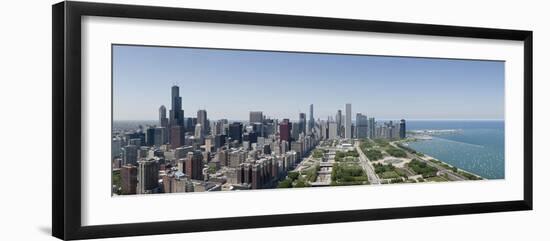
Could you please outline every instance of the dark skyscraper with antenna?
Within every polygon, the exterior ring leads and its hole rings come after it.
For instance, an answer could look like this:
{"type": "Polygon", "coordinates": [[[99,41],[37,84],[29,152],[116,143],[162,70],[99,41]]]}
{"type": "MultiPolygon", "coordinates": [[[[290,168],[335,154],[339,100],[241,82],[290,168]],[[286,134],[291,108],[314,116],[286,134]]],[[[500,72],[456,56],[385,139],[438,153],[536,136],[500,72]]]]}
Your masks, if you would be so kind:
{"type": "Polygon", "coordinates": [[[182,99],[179,94],[179,88],[177,85],[173,85],[171,89],[171,106],[169,124],[172,126],[179,126],[183,127],[184,125],[184,113],[182,107],[182,99]]]}

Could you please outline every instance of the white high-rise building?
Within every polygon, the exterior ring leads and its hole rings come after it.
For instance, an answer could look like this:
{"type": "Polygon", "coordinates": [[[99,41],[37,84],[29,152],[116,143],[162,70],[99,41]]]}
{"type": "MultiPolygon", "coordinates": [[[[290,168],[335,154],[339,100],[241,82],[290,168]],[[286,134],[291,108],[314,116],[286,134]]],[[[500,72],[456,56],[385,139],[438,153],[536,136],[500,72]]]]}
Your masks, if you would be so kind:
{"type": "Polygon", "coordinates": [[[345,109],[346,113],[345,114],[345,137],[346,139],[350,139],[352,138],[352,134],[351,129],[352,123],[351,104],[349,103],[347,103],[345,109]]]}
{"type": "Polygon", "coordinates": [[[201,139],[199,138],[203,138],[203,128],[201,124],[199,122],[197,125],[196,123],[195,130],[195,137],[201,139]]]}

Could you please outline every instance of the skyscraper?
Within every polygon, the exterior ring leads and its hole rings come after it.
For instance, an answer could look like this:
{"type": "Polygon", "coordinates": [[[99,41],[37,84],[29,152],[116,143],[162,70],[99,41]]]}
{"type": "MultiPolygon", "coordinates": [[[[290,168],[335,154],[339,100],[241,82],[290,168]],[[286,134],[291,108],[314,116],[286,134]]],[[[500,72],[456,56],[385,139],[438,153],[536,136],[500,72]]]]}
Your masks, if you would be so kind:
{"type": "Polygon", "coordinates": [[[123,156],[124,164],[127,164],[136,165],[137,161],[137,149],[138,149],[136,145],[128,145],[123,148],[123,156]]]}
{"type": "Polygon", "coordinates": [[[148,126],[146,130],[146,139],[145,137],[146,146],[153,146],[154,144],[155,127],[149,126],[148,126]]]}
{"type": "Polygon", "coordinates": [[[318,125],[320,137],[323,139],[328,139],[328,129],[327,131],[328,126],[327,122],[323,120],[321,120],[317,123],[320,125],[318,125]]]}
{"type": "Polygon", "coordinates": [[[243,126],[242,123],[238,122],[234,122],[229,125],[228,131],[229,136],[232,140],[233,141],[237,140],[240,143],[242,143],[242,130],[243,126]]]}
{"type": "Polygon", "coordinates": [[[137,167],[133,165],[129,164],[123,165],[120,171],[121,173],[122,189],[122,194],[136,194],[137,183],[137,167]]]}
{"type": "Polygon", "coordinates": [[[215,121],[212,127],[212,129],[211,131],[213,136],[219,135],[223,135],[227,134],[225,133],[224,122],[222,120],[219,120],[215,121]]]}
{"type": "Polygon", "coordinates": [[[261,111],[250,111],[249,122],[250,124],[257,123],[263,123],[263,112],[261,111]]]}
{"type": "Polygon", "coordinates": [[[336,122],[337,128],[336,126],[337,135],[341,137],[342,135],[341,131],[342,129],[342,111],[340,110],[338,110],[336,116],[336,122]]]}
{"type": "Polygon", "coordinates": [[[315,123],[313,112],[313,104],[310,104],[310,116],[308,129],[308,133],[311,133],[314,127],[315,123]]]}
{"type": "Polygon", "coordinates": [[[154,130],[154,145],[156,146],[160,146],[166,143],[167,139],[167,132],[165,127],[156,127],[154,130]]]}
{"type": "Polygon", "coordinates": [[[197,123],[197,118],[195,117],[189,117],[185,119],[185,127],[184,129],[193,131],[195,127],[195,126],[197,123]]]}
{"type": "MultiPolygon", "coordinates": [[[[197,113],[197,124],[200,124],[203,135],[207,133],[209,129],[209,125],[207,117],[207,111],[205,110],[198,110],[197,113]]],[[[192,131],[191,129],[190,131],[192,131]]]]}
{"type": "Polygon", "coordinates": [[[119,157],[120,157],[121,151],[122,151],[121,146],[122,148],[122,142],[121,138],[117,137],[116,137],[112,139],[111,150],[111,155],[112,159],[119,157]]]}
{"type": "Polygon", "coordinates": [[[376,136],[376,125],[375,118],[372,118],[372,117],[367,120],[369,120],[368,127],[368,136],[370,139],[374,139],[376,136]]]}
{"type": "Polygon", "coordinates": [[[329,122],[328,125],[328,139],[336,139],[337,137],[337,123],[335,122],[329,122]]]}
{"type": "Polygon", "coordinates": [[[345,138],[347,139],[351,139],[352,137],[352,126],[351,128],[352,123],[351,104],[349,103],[347,103],[345,107],[346,114],[345,118],[345,138]]]}
{"type": "Polygon", "coordinates": [[[179,95],[179,86],[175,85],[171,87],[171,109],[169,113],[169,118],[167,131],[170,142],[172,148],[177,148],[183,144],[184,135],[185,131],[184,122],[184,113],[182,107],[182,99],[179,95]]]}
{"type": "Polygon", "coordinates": [[[289,120],[290,119],[283,119],[283,120],[279,125],[280,140],[283,141],[285,141],[290,144],[291,140],[291,124],[289,120]]]}
{"type": "Polygon", "coordinates": [[[163,105],[161,105],[159,109],[159,123],[161,127],[163,127],[167,128],[168,126],[168,120],[166,116],[166,107],[163,105]]]}
{"type": "Polygon", "coordinates": [[[203,134],[204,132],[201,124],[199,122],[195,127],[195,137],[199,139],[202,139],[203,138],[203,134]]]}
{"type": "Polygon", "coordinates": [[[195,151],[191,152],[188,152],[187,156],[184,163],[185,167],[184,166],[185,174],[188,176],[192,179],[199,180],[203,178],[202,174],[203,164],[203,156],[201,152],[199,151],[195,151]]]}
{"type": "Polygon", "coordinates": [[[406,123],[404,119],[402,119],[400,120],[399,129],[399,137],[402,139],[406,138],[406,123]]]}
{"type": "Polygon", "coordinates": [[[177,126],[172,126],[170,130],[170,144],[172,149],[174,149],[184,145],[184,131],[182,126],[176,125],[177,126]]]}
{"type": "Polygon", "coordinates": [[[357,113],[356,116],[356,137],[359,138],[367,138],[368,136],[368,121],[367,116],[360,113],[357,113]]]}
{"type": "Polygon", "coordinates": [[[183,127],[184,125],[184,113],[182,107],[182,99],[179,95],[179,88],[177,85],[173,85],[171,89],[171,106],[169,124],[172,126],[179,126],[183,127]]]}
{"type": "Polygon", "coordinates": [[[306,114],[304,113],[299,113],[299,123],[298,127],[299,133],[306,133],[306,114]]]}
{"type": "Polygon", "coordinates": [[[148,160],[142,159],[138,162],[137,179],[138,184],[137,187],[137,193],[139,194],[154,193],[158,186],[159,168],[159,164],[156,160],[152,159],[148,160]]]}

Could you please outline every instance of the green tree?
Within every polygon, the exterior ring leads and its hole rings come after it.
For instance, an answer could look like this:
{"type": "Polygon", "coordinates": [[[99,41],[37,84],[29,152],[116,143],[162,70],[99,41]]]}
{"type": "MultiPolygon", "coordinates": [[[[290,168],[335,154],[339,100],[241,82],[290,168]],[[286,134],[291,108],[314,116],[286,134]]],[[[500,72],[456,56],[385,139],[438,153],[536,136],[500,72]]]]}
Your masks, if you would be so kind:
{"type": "Polygon", "coordinates": [[[297,172],[289,172],[288,174],[288,178],[292,180],[292,181],[297,179],[300,174],[297,172]]]}
{"type": "Polygon", "coordinates": [[[294,187],[297,188],[301,188],[309,186],[304,182],[306,181],[304,181],[300,179],[300,180],[297,181],[294,187]]]}
{"type": "Polygon", "coordinates": [[[280,182],[279,183],[277,187],[280,188],[292,188],[292,181],[287,178],[287,179],[284,180],[280,182]]]}
{"type": "Polygon", "coordinates": [[[402,158],[407,156],[406,152],[400,149],[393,147],[391,147],[387,149],[386,152],[392,156],[396,157],[400,157],[402,158]]]}
{"type": "Polygon", "coordinates": [[[368,150],[366,153],[367,158],[372,161],[375,161],[383,158],[383,154],[378,150],[377,150],[371,149],[373,150],[368,150]]]}

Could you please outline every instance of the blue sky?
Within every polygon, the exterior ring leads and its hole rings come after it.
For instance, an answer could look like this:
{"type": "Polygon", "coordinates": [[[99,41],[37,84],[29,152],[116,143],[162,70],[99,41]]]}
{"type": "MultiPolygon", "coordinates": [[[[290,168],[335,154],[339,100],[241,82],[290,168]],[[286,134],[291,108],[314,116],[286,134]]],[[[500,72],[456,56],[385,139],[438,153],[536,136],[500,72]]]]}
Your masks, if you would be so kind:
{"type": "Polygon", "coordinates": [[[345,113],[345,103],[351,103],[353,115],[358,112],[381,119],[504,119],[504,61],[488,61],[347,55],[204,49],[115,45],[113,49],[113,120],[157,120],[160,104],[170,108],[170,88],[175,82],[179,85],[186,117],[195,116],[198,109],[207,109],[209,119],[247,120],[251,110],[260,110],[270,117],[297,119],[299,111],[309,114],[309,104],[314,104],[315,118],[326,119],[328,115],[334,116],[339,108],[345,113]]]}

